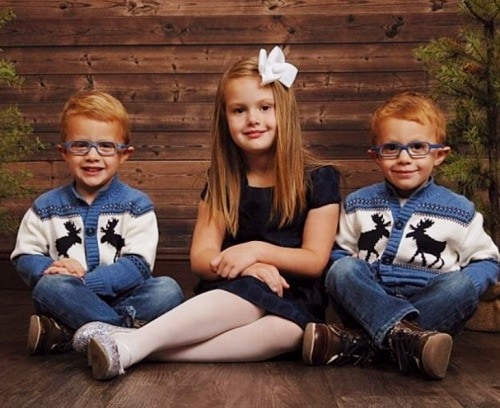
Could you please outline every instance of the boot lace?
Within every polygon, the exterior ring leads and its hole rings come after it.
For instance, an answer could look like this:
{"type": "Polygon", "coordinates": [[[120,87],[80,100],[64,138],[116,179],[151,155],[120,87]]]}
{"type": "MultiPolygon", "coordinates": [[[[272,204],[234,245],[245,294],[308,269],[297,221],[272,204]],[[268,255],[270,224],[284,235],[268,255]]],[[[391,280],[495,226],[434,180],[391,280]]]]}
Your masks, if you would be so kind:
{"type": "Polygon", "coordinates": [[[400,332],[393,334],[390,338],[390,345],[392,350],[393,356],[397,363],[399,368],[402,373],[408,373],[418,368],[418,360],[417,362],[413,351],[415,339],[413,333],[405,332],[400,332]]]}
{"type": "Polygon", "coordinates": [[[346,330],[335,331],[340,340],[340,353],[336,354],[329,360],[327,364],[335,362],[336,366],[353,362],[354,365],[363,367],[372,363],[376,356],[376,350],[368,336],[346,330]]]}

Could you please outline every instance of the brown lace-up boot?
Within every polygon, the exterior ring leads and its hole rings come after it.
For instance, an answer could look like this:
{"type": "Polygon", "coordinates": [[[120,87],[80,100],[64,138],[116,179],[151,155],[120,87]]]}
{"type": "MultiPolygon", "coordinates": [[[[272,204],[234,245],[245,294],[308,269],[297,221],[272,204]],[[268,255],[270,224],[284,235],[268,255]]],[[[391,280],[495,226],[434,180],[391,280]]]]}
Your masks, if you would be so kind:
{"type": "Polygon", "coordinates": [[[360,330],[345,329],[333,324],[310,323],[306,327],[304,335],[302,353],[303,360],[306,364],[313,365],[321,365],[332,364],[339,365],[349,363],[356,365],[366,365],[372,362],[376,356],[377,352],[370,337],[367,333],[360,330]]]}
{"type": "Polygon", "coordinates": [[[425,330],[415,324],[403,320],[394,326],[387,335],[387,339],[393,355],[400,369],[404,374],[416,368],[429,378],[436,379],[441,379],[445,377],[451,353],[453,342],[452,337],[445,333],[425,330]]]}
{"type": "Polygon", "coordinates": [[[30,319],[27,348],[30,355],[37,355],[46,354],[53,351],[57,351],[61,352],[71,350],[71,342],[73,334],[69,329],[46,316],[32,315],[30,319]]]}

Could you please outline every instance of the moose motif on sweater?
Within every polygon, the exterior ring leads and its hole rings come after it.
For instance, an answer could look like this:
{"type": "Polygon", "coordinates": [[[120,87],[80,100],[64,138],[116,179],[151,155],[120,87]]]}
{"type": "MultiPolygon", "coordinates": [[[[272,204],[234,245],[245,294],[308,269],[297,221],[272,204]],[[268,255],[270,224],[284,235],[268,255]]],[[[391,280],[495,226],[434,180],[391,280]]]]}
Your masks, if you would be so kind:
{"type": "Polygon", "coordinates": [[[64,257],[69,258],[68,251],[73,245],[82,243],[82,238],[78,235],[81,231],[81,228],[77,229],[75,224],[71,221],[68,221],[63,224],[67,231],[67,235],[62,237],[58,238],[55,243],[57,251],[59,256],[63,256],[64,257]]]}
{"type": "Polygon", "coordinates": [[[366,231],[361,234],[358,241],[358,247],[359,251],[366,250],[367,252],[365,259],[367,262],[372,254],[375,254],[378,258],[379,254],[375,247],[378,241],[384,237],[389,237],[390,231],[386,227],[392,225],[390,221],[386,222],[382,214],[373,214],[371,217],[375,224],[375,228],[371,230],[366,231]]]}
{"type": "Polygon", "coordinates": [[[108,222],[105,228],[101,226],[101,231],[104,235],[101,238],[101,243],[107,243],[114,247],[116,251],[113,262],[114,261],[115,263],[120,254],[121,249],[125,246],[125,242],[124,238],[120,235],[115,233],[115,228],[119,220],[115,218],[111,218],[108,222]]]}
{"type": "Polygon", "coordinates": [[[426,230],[435,223],[430,218],[419,221],[416,227],[412,225],[409,225],[413,231],[408,233],[406,237],[412,238],[416,241],[417,249],[415,253],[408,263],[413,263],[418,254],[420,255],[422,260],[422,266],[427,266],[427,261],[424,254],[433,255],[436,259],[433,263],[428,266],[429,268],[441,261],[441,265],[436,269],[440,269],[444,266],[444,261],[441,255],[446,246],[446,242],[436,240],[426,234],[426,230]]]}

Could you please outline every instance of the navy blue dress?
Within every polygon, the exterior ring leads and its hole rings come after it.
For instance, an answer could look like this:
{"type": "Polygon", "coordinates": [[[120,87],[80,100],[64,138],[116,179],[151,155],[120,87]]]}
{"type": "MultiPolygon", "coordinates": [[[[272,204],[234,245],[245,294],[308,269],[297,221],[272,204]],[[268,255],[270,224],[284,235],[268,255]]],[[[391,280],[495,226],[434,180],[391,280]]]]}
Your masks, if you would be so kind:
{"type": "MultiPolygon", "coordinates": [[[[307,195],[307,208],[295,218],[292,223],[281,228],[278,227],[278,220],[269,222],[272,205],[273,188],[256,188],[245,184],[242,189],[239,213],[239,231],[236,237],[227,235],[224,240],[222,248],[224,249],[234,245],[254,240],[267,242],[278,246],[300,248],[302,244],[302,238],[305,221],[309,210],[340,202],[339,181],[340,177],[338,171],[330,165],[314,169],[309,172],[310,184],[307,195]]],[[[208,281],[200,280],[194,291],[200,293],[215,289],[222,289],[235,294],[266,310],[267,314],[273,314],[291,320],[303,328],[311,321],[324,321],[327,301],[323,288],[323,277],[314,279],[297,277],[282,273],[290,286],[289,290],[285,290],[282,299],[273,292],[268,285],[253,277],[245,276],[230,280],[208,281]]]]}

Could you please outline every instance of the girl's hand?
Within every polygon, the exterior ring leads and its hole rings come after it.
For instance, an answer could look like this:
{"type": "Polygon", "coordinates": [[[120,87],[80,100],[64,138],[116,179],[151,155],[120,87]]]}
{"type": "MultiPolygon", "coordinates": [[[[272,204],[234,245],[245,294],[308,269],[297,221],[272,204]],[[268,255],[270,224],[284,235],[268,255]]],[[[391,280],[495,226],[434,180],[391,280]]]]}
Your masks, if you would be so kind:
{"type": "Polygon", "coordinates": [[[61,259],[54,261],[51,266],[50,266],[42,273],[45,275],[53,274],[70,275],[80,278],[84,277],[86,272],[82,265],[76,260],[71,258],[61,258],[61,259]]]}
{"type": "Polygon", "coordinates": [[[245,269],[241,274],[241,276],[252,276],[267,284],[271,290],[275,293],[280,297],[283,297],[283,293],[285,289],[289,289],[289,285],[285,279],[281,275],[276,267],[272,265],[261,263],[256,263],[251,266],[245,269]]]}
{"type": "Polygon", "coordinates": [[[233,279],[240,275],[244,270],[257,262],[258,242],[254,241],[232,246],[223,251],[210,262],[210,265],[213,271],[222,278],[233,279]]]}

